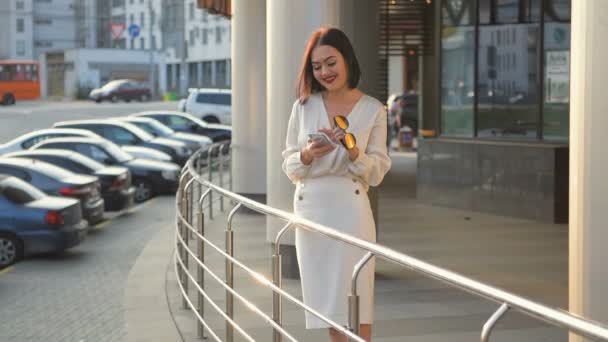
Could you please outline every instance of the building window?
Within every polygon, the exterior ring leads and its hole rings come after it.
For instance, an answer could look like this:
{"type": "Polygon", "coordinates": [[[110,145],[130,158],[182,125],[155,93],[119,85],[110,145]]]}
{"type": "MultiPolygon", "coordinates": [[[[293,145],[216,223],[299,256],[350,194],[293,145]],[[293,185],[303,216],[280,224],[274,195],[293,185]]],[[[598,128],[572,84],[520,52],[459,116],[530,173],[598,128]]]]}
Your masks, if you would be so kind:
{"type": "Polygon", "coordinates": [[[189,33],[189,44],[192,46],[194,46],[195,42],[195,32],[194,30],[190,30],[189,33]]]}
{"type": "Polygon", "coordinates": [[[150,23],[151,27],[154,27],[156,19],[156,12],[153,10],[152,9],[150,16],[150,23]]]}
{"type": "Polygon", "coordinates": [[[192,1],[190,4],[189,2],[189,18],[190,20],[194,20],[195,16],[195,5],[192,1]]]}
{"type": "Polygon", "coordinates": [[[144,12],[141,12],[140,15],[140,27],[143,28],[145,24],[145,19],[144,12]]]}
{"type": "Polygon", "coordinates": [[[225,59],[220,61],[216,61],[215,63],[216,69],[216,86],[220,87],[224,87],[227,86],[227,81],[226,83],[227,77],[227,72],[226,63],[225,59]]]}
{"type": "Polygon", "coordinates": [[[135,23],[134,14],[130,14],[129,17],[129,21],[130,25],[136,24],[135,23]]]}
{"type": "Polygon", "coordinates": [[[24,56],[25,54],[25,41],[21,40],[17,40],[19,41],[16,41],[16,52],[17,56],[24,56]]]}
{"type": "Polygon", "coordinates": [[[544,20],[543,73],[544,93],[543,100],[542,125],[543,139],[548,140],[568,140],[569,119],[570,61],[570,0],[553,0],[546,3],[544,20]]]}
{"type": "Polygon", "coordinates": [[[131,38],[130,41],[130,47],[131,49],[135,49],[135,39],[131,38]]]}
{"type": "Polygon", "coordinates": [[[204,87],[208,87],[213,85],[213,81],[212,79],[213,75],[212,66],[212,62],[208,61],[202,63],[202,86],[204,87]]]}
{"type": "Polygon", "coordinates": [[[216,43],[221,43],[222,39],[222,34],[221,29],[220,27],[216,27],[215,29],[216,39],[216,43]]]}
{"type": "Polygon", "coordinates": [[[23,18],[18,18],[16,21],[16,25],[17,33],[23,33],[25,30],[25,23],[23,18]]]}
{"type": "Polygon", "coordinates": [[[125,1],[123,0],[112,0],[112,6],[115,7],[124,7],[125,3],[125,1]]]}
{"type": "Polygon", "coordinates": [[[143,49],[141,50],[145,49],[145,39],[146,38],[142,37],[140,39],[140,49],[143,49]]]}
{"type": "Polygon", "coordinates": [[[134,0],[129,0],[129,4],[134,4],[134,0]]]}
{"type": "Polygon", "coordinates": [[[473,10],[473,0],[465,0],[460,3],[461,7],[457,7],[455,1],[443,1],[441,8],[442,21],[441,32],[442,53],[441,58],[441,111],[442,133],[450,136],[473,137],[473,108],[474,76],[475,68],[474,64],[475,32],[473,10]]]}
{"type": "Polygon", "coordinates": [[[202,30],[202,41],[203,45],[207,45],[208,39],[208,29],[204,28],[202,30]]]}
{"type": "Polygon", "coordinates": [[[441,5],[441,134],[446,136],[476,137],[489,139],[530,140],[552,140],[563,141],[568,140],[570,63],[570,0],[544,0],[544,12],[541,16],[541,0],[478,0],[478,6],[474,0],[442,0],[441,5]],[[476,6],[480,12],[475,13],[476,6]]]}
{"type": "Polygon", "coordinates": [[[17,1],[16,4],[16,10],[24,10],[24,2],[22,1],[17,1]]]}
{"type": "Polygon", "coordinates": [[[208,22],[208,14],[207,10],[203,10],[202,21],[204,22],[208,22]]]}
{"type": "Polygon", "coordinates": [[[480,0],[480,9],[484,11],[480,13],[478,52],[477,97],[477,136],[483,138],[536,139],[539,128],[539,73],[537,61],[539,56],[538,46],[540,42],[540,6],[539,2],[530,3],[530,0],[511,0],[498,3],[494,0],[480,0]],[[508,55],[515,53],[520,59],[530,61],[520,64],[519,68],[508,68],[508,55]],[[516,36],[522,38],[510,44],[511,30],[516,30],[516,36]],[[491,35],[496,33],[496,43],[492,42],[491,35]],[[510,83],[515,83],[515,88],[505,86],[510,83]]]}
{"type": "Polygon", "coordinates": [[[152,35],[151,38],[151,49],[153,50],[157,50],[156,36],[154,35],[152,35]]]}

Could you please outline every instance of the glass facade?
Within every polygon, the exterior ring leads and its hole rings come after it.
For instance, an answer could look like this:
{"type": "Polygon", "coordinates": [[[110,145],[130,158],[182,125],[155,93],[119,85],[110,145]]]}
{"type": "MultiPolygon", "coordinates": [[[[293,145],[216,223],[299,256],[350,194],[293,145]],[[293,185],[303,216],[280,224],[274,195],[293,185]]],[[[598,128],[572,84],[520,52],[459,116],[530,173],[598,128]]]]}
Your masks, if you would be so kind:
{"type": "Polygon", "coordinates": [[[442,0],[441,5],[442,16],[441,55],[441,132],[445,136],[514,140],[545,140],[566,141],[568,137],[569,79],[570,0],[442,0]]]}

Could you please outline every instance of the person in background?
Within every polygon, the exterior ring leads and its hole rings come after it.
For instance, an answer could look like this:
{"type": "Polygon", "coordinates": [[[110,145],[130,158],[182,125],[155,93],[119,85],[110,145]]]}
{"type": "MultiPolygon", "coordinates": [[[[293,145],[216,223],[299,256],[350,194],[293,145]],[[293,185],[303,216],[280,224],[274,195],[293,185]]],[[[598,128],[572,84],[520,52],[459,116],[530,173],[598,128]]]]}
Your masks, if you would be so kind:
{"type": "Polygon", "coordinates": [[[401,118],[403,111],[405,107],[405,103],[403,97],[397,96],[392,102],[388,112],[387,141],[387,147],[390,148],[392,140],[396,137],[398,137],[398,133],[401,126],[401,118]]]}

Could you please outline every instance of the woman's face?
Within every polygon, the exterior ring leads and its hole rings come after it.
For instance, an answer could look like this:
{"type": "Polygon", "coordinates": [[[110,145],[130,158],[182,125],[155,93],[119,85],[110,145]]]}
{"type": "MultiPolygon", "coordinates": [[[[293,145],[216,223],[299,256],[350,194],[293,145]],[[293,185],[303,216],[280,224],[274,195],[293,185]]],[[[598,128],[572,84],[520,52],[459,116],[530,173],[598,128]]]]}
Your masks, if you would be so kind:
{"type": "Polygon", "coordinates": [[[311,60],[314,78],[329,91],[333,91],[340,90],[347,86],[348,73],[344,58],[340,52],[332,46],[325,45],[321,45],[314,48],[311,54],[311,60]]]}

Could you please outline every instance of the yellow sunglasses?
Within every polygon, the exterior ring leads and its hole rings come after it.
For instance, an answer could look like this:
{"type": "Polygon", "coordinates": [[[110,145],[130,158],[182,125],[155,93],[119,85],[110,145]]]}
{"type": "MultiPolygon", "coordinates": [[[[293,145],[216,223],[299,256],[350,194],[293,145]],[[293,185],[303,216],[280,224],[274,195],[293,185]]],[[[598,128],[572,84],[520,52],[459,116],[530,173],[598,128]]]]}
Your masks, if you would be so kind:
{"type": "Polygon", "coordinates": [[[333,118],[335,127],[338,127],[344,131],[345,131],[345,135],[343,139],[341,139],[341,144],[342,142],[343,146],[349,150],[355,148],[356,144],[356,140],[355,136],[351,133],[346,133],[346,129],[348,129],[349,125],[349,123],[346,117],[341,115],[337,115],[333,118]]]}

